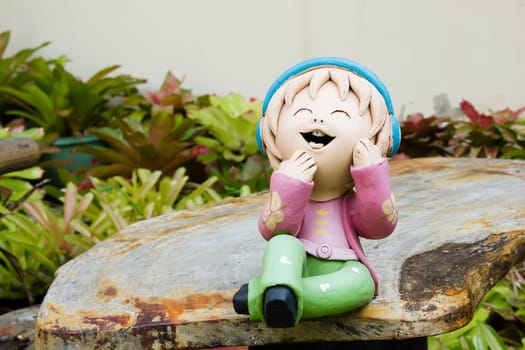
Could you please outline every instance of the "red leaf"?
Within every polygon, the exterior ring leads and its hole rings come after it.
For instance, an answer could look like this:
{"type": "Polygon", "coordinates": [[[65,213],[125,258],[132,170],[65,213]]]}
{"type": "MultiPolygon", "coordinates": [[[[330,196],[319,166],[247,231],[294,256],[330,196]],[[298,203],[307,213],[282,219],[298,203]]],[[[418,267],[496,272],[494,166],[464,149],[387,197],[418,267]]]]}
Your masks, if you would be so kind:
{"type": "Polygon", "coordinates": [[[512,121],[517,120],[521,113],[525,111],[525,106],[521,108],[520,108],[512,113],[511,118],[512,121]]]}
{"type": "Polygon", "coordinates": [[[475,124],[479,117],[479,112],[475,109],[471,103],[463,99],[460,103],[460,107],[464,114],[475,124]]]}
{"type": "Polygon", "coordinates": [[[465,100],[460,102],[460,106],[463,112],[476,127],[487,128],[495,124],[494,117],[485,115],[479,113],[472,105],[472,104],[465,100]]]}
{"type": "Polygon", "coordinates": [[[512,121],[516,119],[513,116],[513,112],[508,108],[506,108],[506,109],[495,112],[492,114],[495,124],[503,124],[509,121],[512,121]]]}
{"type": "Polygon", "coordinates": [[[487,128],[495,124],[494,117],[481,114],[480,113],[478,120],[475,124],[476,124],[476,126],[483,128],[487,128]]]}

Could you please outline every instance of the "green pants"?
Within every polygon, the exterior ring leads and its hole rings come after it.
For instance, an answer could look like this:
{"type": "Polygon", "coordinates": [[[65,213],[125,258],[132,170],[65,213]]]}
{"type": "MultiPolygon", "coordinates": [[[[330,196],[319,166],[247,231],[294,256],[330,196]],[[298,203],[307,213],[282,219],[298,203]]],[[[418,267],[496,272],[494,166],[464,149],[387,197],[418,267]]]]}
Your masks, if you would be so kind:
{"type": "Polygon", "coordinates": [[[361,262],[354,260],[345,261],[329,260],[323,260],[306,254],[302,243],[296,238],[290,235],[282,234],[274,237],[269,241],[264,253],[261,276],[253,278],[249,283],[248,294],[248,304],[251,321],[264,321],[263,310],[263,298],[265,290],[270,287],[278,285],[287,286],[294,292],[298,303],[296,324],[302,319],[315,318],[343,313],[365,305],[372,300],[375,290],[375,284],[368,269],[361,262]]]}

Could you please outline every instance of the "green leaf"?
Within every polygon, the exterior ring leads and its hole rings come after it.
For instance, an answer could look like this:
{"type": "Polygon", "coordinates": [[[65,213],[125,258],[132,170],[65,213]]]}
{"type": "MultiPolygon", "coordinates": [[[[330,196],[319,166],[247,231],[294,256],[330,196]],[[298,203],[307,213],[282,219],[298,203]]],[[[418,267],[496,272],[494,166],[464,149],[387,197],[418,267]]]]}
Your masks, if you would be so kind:
{"type": "Polygon", "coordinates": [[[234,118],[237,118],[244,114],[248,108],[248,103],[242,95],[238,94],[231,94],[221,97],[216,97],[214,96],[210,97],[210,101],[213,106],[217,106],[223,110],[228,114],[234,118]]]}
{"type": "Polygon", "coordinates": [[[469,341],[468,340],[465,336],[460,336],[459,339],[460,345],[462,350],[474,350],[472,343],[469,341]]]}
{"type": "Polygon", "coordinates": [[[29,180],[34,180],[39,179],[42,177],[43,173],[43,169],[37,166],[36,166],[25,169],[16,171],[15,171],[8,173],[2,175],[2,177],[12,177],[24,179],[29,180]]]}
{"type": "Polygon", "coordinates": [[[195,139],[196,143],[200,145],[206,146],[207,148],[212,149],[219,148],[221,145],[219,141],[214,138],[212,138],[204,136],[197,136],[195,139]]]}
{"type": "Polygon", "coordinates": [[[88,85],[93,85],[94,83],[99,81],[110,73],[119,68],[120,68],[120,65],[113,65],[102,69],[96,73],[91,77],[89,79],[86,83],[88,85]]]}
{"type": "Polygon", "coordinates": [[[6,48],[9,42],[10,35],[10,31],[7,31],[0,33],[0,58],[2,58],[6,48]]]}
{"type": "Polygon", "coordinates": [[[481,337],[486,345],[492,350],[505,350],[506,348],[501,338],[492,327],[485,323],[479,322],[477,324],[481,337]]]}
{"type": "Polygon", "coordinates": [[[42,128],[31,128],[24,130],[15,134],[10,134],[11,137],[22,138],[28,138],[34,140],[40,140],[45,136],[44,131],[42,128]]]}
{"type": "Polygon", "coordinates": [[[221,121],[221,117],[223,114],[219,111],[213,108],[204,109],[193,111],[188,115],[189,118],[197,121],[203,125],[212,129],[217,128],[222,128],[221,121]]]}
{"type": "Polygon", "coordinates": [[[139,178],[142,183],[142,187],[139,193],[138,192],[139,198],[145,198],[148,193],[155,185],[161,176],[161,172],[160,171],[156,171],[152,172],[150,170],[146,169],[138,169],[136,173],[137,173],[139,178]]]}
{"type": "Polygon", "coordinates": [[[475,334],[472,338],[472,343],[474,347],[475,350],[488,350],[488,346],[486,342],[480,336],[476,335],[475,334]]]}
{"type": "Polygon", "coordinates": [[[4,177],[0,177],[0,186],[10,189],[12,191],[10,200],[18,200],[22,198],[26,193],[32,189],[32,185],[29,182],[13,178],[4,177]]]}
{"type": "Polygon", "coordinates": [[[177,205],[177,209],[182,209],[186,207],[191,207],[195,206],[194,201],[199,197],[205,193],[217,180],[217,178],[215,177],[211,177],[201,184],[189,194],[180,202],[177,205]]]}
{"type": "Polygon", "coordinates": [[[223,155],[224,159],[229,160],[235,162],[241,162],[245,159],[245,155],[243,154],[235,154],[229,150],[227,150],[223,152],[223,155]]]}
{"type": "MultiPolygon", "coordinates": [[[[46,42],[34,48],[26,49],[17,52],[14,56],[0,60],[3,63],[7,63],[0,71],[0,82],[9,82],[10,79],[13,79],[14,75],[18,70],[20,66],[24,64],[35,52],[46,46],[50,44],[50,42],[46,42]]],[[[4,53],[0,54],[0,59],[4,53]]],[[[4,34],[4,42],[6,37],[4,34]]],[[[4,44],[7,45],[8,41],[4,44]]]]}
{"type": "MultiPolygon", "coordinates": [[[[76,147],[76,151],[83,153],[88,153],[94,156],[97,161],[111,165],[118,164],[125,164],[131,166],[134,164],[124,153],[124,149],[129,149],[127,144],[122,143],[116,150],[102,146],[90,145],[83,145],[76,147]]],[[[92,168],[87,170],[93,170],[92,168]]]]}

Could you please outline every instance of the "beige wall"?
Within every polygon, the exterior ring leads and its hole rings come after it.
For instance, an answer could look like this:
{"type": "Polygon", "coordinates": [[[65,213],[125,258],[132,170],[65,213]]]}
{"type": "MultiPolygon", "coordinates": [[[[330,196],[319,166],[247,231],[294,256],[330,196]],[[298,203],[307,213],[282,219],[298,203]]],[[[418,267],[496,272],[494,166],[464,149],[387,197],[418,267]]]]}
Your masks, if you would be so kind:
{"type": "Polygon", "coordinates": [[[185,79],[185,86],[197,93],[219,93],[239,92],[262,99],[267,88],[276,76],[289,66],[304,58],[322,55],[340,55],[356,60],[371,68],[382,78],[390,90],[398,114],[420,111],[431,114],[433,96],[446,92],[455,106],[463,97],[485,110],[509,106],[514,109],[525,104],[525,0],[267,0],[263,1],[237,0],[0,0],[0,31],[11,29],[12,38],[8,53],[49,40],[54,43],[43,52],[47,57],[65,54],[71,58],[70,69],[85,78],[102,67],[117,63],[124,67],[119,71],[149,79],[148,88],[157,88],[168,70],[185,79]]]}

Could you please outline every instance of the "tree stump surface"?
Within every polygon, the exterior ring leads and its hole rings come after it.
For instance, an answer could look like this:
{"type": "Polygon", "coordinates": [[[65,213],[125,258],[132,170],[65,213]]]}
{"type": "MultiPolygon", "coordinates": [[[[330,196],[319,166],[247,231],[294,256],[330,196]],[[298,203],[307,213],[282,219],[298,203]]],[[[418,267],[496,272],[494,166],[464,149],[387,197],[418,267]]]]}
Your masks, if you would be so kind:
{"type": "Polygon", "coordinates": [[[267,194],[254,195],[189,210],[180,211],[133,224],[61,267],[40,308],[35,339],[36,349],[118,349],[141,348],[170,349],[208,348],[220,346],[415,338],[451,331],[467,323],[484,294],[515,264],[525,258],[525,161],[455,158],[422,158],[391,162],[391,179],[399,210],[399,223],[394,233],[386,239],[375,241],[361,240],[368,257],[377,270],[380,282],[379,295],[368,305],[352,313],[315,320],[302,320],[298,326],[288,329],[271,329],[234,312],[231,301],[233,295],[240,286],[259,273],[265,242],[258,233],[257,218],[267,199],[267,194]]]}
{"type": "Polygon", "coordinates": [[[32,166],[37,162],[40,156],[40,151],[39,146],[36,141],[26,138],[22,138],[12,137],[14,138],[0,139],[0,174],[2,174],[32,166]]]}
{"type": "Polygon", "coordinates": [[[34,333],[37,315],[39,307],[38,305],[32,306],[20,309],[4,314],[0,315],[0,350],[28,350],[33,348],[34,333]]]}

